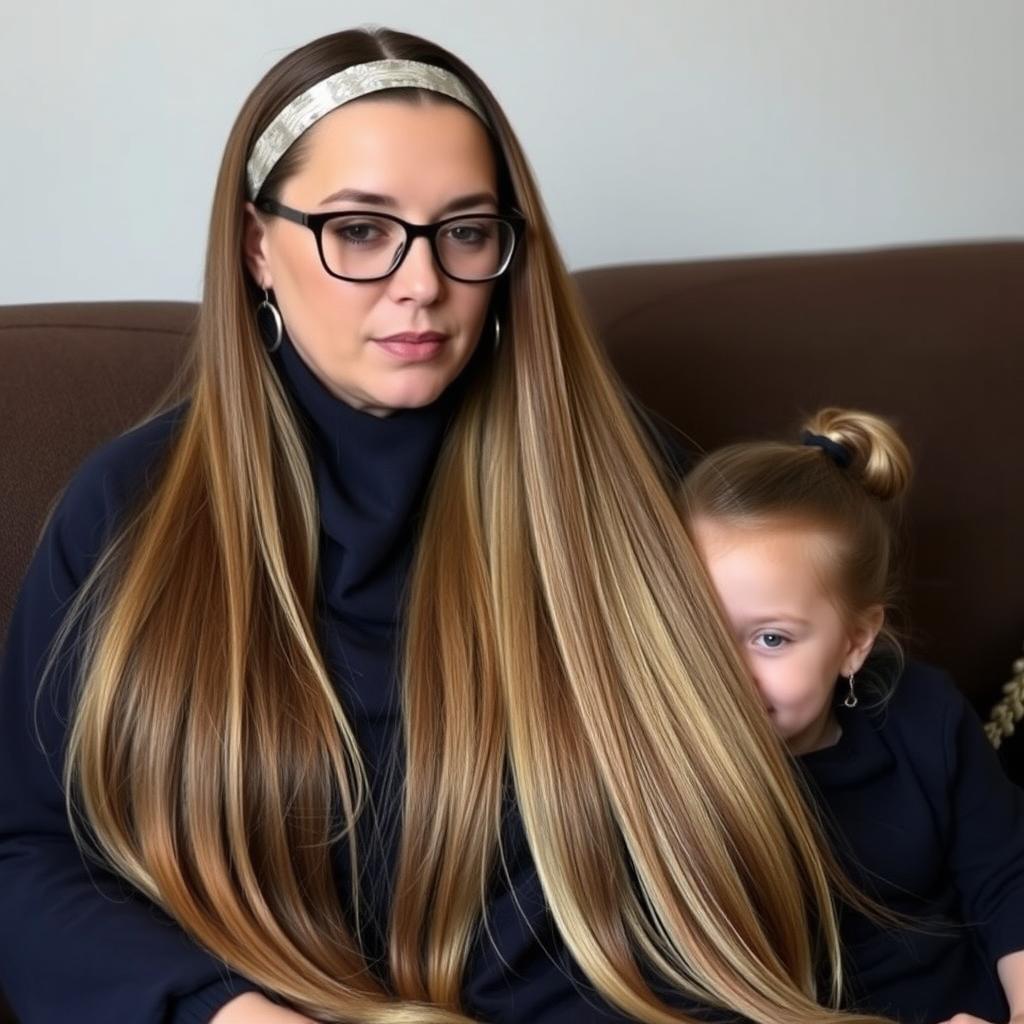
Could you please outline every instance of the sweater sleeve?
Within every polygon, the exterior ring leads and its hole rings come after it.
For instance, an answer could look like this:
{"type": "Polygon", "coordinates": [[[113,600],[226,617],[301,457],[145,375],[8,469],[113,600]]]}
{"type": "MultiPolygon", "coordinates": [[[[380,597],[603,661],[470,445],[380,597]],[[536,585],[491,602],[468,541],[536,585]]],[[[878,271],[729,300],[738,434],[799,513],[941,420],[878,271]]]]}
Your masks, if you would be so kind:
{"type": "Polygon", "coordinates": [[[167,422],[155,422],[106,446],[86,462],[69,486],[51,519],[28,570],[10,625],[0,672],[0,986],[23,1024],[96,1024],[123,1021],[144,1024],[205,1024],[222,1005],[241,992],[258,989],[198,946],[171,919],[139,893],[81,855],[68,827],[61,780],[71,693],[78,663],[74,633],[46,686],[40,690],[40,675],[51,644],[71,601],[108,538],[132,482],[139,483],[157,444],[166,439],[167,422]]]}
{"type": "Polygon", "coordinates": [[[944,742],[950,800],[952,812],[948,861],[959,893],[966,922],[978,930],[993,961],[1010,952],[1024,950],[1024,792],[1007,777],[974,712],[959,692],[954,692],[945,717],[944,742]]]}

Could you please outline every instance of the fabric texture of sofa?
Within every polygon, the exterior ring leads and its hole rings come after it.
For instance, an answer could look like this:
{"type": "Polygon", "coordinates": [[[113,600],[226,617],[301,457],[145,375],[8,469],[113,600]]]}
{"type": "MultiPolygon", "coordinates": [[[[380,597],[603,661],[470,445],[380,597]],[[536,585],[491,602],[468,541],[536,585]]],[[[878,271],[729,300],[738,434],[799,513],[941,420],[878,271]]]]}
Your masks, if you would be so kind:
{"type": "MultiPolygon", "coordinates": [[[[802,415],[830,403],[860,407],[893,417],[910,444],[918,469],[908,509],[911,567],[907,598],[909,651],[948,668],[982,714],[997,701],[1024,637],[1024,240],[806,255],[617,266],[581,271],[575,279],[614,364],[639,401],[677,426],[687,444],[698,451],[743,438],[796,435],[802,415]]],[[[17,589],[49,507],[76,466],[91,449],[132,425],[150,410],[180,364],[197,307],[188,303],[124,302],[0,307],[0,634],[4,634],[17,589]]],[[[1024,781],[1024,741],[1012,736],[1000,748],[1012,775],[1024,781]]]]}

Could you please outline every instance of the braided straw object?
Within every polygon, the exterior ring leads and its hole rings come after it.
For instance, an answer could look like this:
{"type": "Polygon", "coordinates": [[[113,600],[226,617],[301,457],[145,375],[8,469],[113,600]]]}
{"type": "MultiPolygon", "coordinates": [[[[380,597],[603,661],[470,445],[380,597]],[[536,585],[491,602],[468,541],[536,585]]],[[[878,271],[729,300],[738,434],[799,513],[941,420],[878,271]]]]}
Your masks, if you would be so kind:
{"type": "Polygon", "coordinates": [[[1013,678],[1003,686],[1003,698],[994,706],[984,727],[987,736],[994,747],[998,749],[1004,740],[1014,734],[1016,726],[1024,717],[1024,657],[1017,659],[1013,665],[1013,678]]]}

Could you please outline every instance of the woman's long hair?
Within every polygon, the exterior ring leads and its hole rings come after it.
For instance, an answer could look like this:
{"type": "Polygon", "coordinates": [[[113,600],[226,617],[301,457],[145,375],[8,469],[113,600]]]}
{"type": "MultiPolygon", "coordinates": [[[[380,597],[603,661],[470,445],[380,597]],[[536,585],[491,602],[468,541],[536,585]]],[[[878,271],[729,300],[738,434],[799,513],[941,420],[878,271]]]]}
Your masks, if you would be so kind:
{"type": "MultiPolygon", "coordinates": [[[[435,45],[396,32],[359,30],[319,39],[281,60],[250,95],[231,133],[217,181],[189,407],[157,481],[102,558],[76,603],[89,628],[66,762],[68,807],[81,839],[224,962],[318,1020],[372,1022],[465,1021],[459,995],[469,948],[485,934],[485,892],[501,865],[499,835],[505,789],[511,782],[539,877],[561,936],[596,990],[625,1012],[646,1023],[687,1020],[653,994],[653,981],[767,1024],[856,1019],[816,1006],[817,955],[831,966],[830,1002],[840,997],[840,956],[830,886],[842,884],[726,631],[648,445],[579,309],[524,156],[497,102],[472,70],[435,45]],[[502,295],[503,342],[472,382],[437,463],[409,586],[404,657],[405,795],[401,845],[389,933],[389,978],[370,969],[355,937],[356,882],[347,919],[332,881],[332,844],[344,840],[355,869],[354,823],[366,791],[359,750],[316,643],[317,504],[302,433],[263,348],[254,314],[258,294],[242,268],[244,165],[254,139],[289,99],[345,66],[387,57],[419,60],[450,69],[466,83],[488,114],[505,194],[526,215],[529,236],[502,295]],[[342,838],[332,831],[336,807],[342,812],[342,838]]],[[[260,194],[272,196],[303,155],[300,141],[276,168],[260,194]]]]}

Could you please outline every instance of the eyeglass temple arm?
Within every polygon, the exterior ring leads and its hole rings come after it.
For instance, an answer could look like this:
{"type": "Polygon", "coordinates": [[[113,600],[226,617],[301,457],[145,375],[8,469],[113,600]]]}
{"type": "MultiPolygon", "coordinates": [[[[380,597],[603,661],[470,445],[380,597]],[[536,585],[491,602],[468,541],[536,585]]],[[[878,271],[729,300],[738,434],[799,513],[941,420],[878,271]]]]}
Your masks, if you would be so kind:
{"type": "Polygon", "coordinates": [[[304,226],[308,226],[308,215],[271,199],[266,199],[259,202],[256,206],[262,211],[276,215],[293,222],[304,226]]]}

